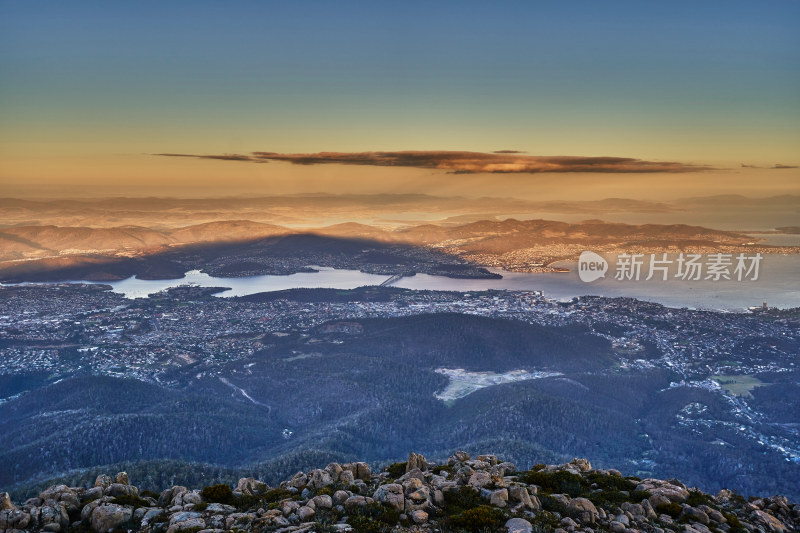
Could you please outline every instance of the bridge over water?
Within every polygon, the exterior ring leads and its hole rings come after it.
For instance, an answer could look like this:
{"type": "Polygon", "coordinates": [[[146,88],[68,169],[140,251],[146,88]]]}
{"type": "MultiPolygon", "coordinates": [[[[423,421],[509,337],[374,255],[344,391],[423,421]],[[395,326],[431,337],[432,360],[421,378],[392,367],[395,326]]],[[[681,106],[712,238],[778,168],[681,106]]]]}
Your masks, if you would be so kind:
{"type": "Polygon", "coordinates": [[[381,283],[379,286],[383,287],[384,286],[389,286],[393,284],[405,276],[401,275],[403,274],[397,274],[390,277],[381,283]]]}

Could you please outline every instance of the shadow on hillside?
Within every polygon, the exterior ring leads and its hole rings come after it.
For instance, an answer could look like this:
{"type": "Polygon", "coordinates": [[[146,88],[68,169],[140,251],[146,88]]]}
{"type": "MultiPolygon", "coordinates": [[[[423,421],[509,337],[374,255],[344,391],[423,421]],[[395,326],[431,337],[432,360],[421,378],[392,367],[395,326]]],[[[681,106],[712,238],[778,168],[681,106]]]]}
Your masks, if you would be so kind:
{"type": "Polygon", "coordinates": [[[11,263],[0,266],[0,283],[71,281],[77,280],[98,281],[115,281],[134,276],[141,279],[181,279],[188,270],[202,270],[210,275],[222,277],[240,277],[254,275],[286,275],[309,270],[309,265],[355,269],[370,273],[412,275],[416,273],[426,273],[458,278],[500,278],[497,274],[440,251],[404,244],[389,243],[357,238],[332,237],[306,233],[267,237],[244,241],[194,244],[171,248],[164,248],[136,257],[122,257],[103,255],[84,255],[66,256],[11,263]]]}

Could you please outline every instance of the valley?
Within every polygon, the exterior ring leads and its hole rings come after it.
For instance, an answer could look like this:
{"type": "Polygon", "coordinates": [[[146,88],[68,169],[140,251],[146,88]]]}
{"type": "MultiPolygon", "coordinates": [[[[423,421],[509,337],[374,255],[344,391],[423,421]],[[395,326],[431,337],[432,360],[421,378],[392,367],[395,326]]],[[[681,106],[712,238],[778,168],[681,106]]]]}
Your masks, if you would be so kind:
{"type": "Polygon", "coordinates": [[[3,471],[0,484],[23,492],[39,481],[124,461],[129,472],[167,462],[189,482],[197,472],[260,472],[264,477],[286,475],[312,460],[358,456],[377,463],[399,459],[412,447],[436,458],[457,443],[476,449],[490,445],[522,464],[555,461],[574,454],[591,455],[600,464],[614,464],[630,475],[678,475],[708,491],[730,486],[744,493],[794,492],[790,482],[800,471],[799,396],[796,354],[800,351],[800,317],[796,309],[733,314],[670,308],[633,299],[586,297],[558,303],[532,291],[439,292],[373,286],[350,290],[300,289],[217,299],[214,288],[181,287],[144,299],[128,300],[100,285],[58,284],[3,287],[0,314],[0,400],[5,417],[0,422],[0,459],[15,469],[3,471]],[[750,375],[762,382],[746,396],[730,393],[714,378],[750,375]]]}

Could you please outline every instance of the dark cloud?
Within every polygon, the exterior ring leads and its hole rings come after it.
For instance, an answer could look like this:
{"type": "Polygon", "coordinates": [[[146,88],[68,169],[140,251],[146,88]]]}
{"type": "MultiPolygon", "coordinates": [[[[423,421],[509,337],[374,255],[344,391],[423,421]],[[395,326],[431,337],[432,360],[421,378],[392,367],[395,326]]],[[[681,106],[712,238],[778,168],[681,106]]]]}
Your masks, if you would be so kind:
{"type": "Polygon", "coordinates": [[[157,155],[257,162],[282,161],[300,165],[335,164],[395,167],[407,167],[444,170],[453,173],[556,173],[579,172],[602,173],[674,173],[715,170],[711,167],[675,162],[658,162],[619,157],[537,156],[521,155],[515,152],[490,153],[459,151],[397,151],[393,152],[325,152],[306,154],[286,154],[271,152],[254,152],[249,155],[214,155],[162,154],[157,155]]]}
{"type": "Polygon", "coordinates": [[[516,150],[497,150],[492,152],[492,153],[497,154],[520,154],[527,153],[527,152],[516,150]]]}
{"type": "Polygon", "coordinates": [[[755,165],[751,165],[742,163],[741,166],[743,168],[752,168],[759,169],[757,168],[765,169],[763,168],[770,169],[792,169],[799,168],[798,166],[792,165],[776,164],[771,167],[763,167],[755,165]]]}
{"type": "Polygon", "coordinates": [[[267,161],[260,160],[246,155],[233,154],[213,155],[198,155],[188,154],[166,153],[153,154],[155,155],[173,157],[187,157],[205,159],[210,159],[230,161],[260,162],[262,163],[267,161]]]}

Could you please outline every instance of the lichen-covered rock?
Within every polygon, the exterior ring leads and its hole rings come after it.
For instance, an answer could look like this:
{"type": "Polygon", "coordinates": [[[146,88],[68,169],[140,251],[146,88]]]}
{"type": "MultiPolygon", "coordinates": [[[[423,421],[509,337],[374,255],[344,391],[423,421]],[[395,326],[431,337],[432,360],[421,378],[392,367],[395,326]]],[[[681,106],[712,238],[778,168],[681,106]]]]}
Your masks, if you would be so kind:
{"type": "Polygon", "coordinates": [[[133,508],[109,503],[103,503],[95,508],[91,514],[91,518],[90,523],[93,530],[98,533],[107,533],[115,529],[120,525],[128,521],[132,518],[133,508]]]}
{"type": "Polygon", "coordinates": [[[134,486],[125,484],[117,483],[113,483],[104,489],[104,494],[108,496],[114,497],[121,496],[138,496],[138,488],[134,486]]]}
{"type": "Polygon", "coordinates": [[[10,496],[8,492],[2,492],[0,495],[0,511],[10,509],[14,509],[15,507],[11,501],[10,496]]]}
{"type": "Polygon", "coordinates": [[[409,458],[406,464],[406,472],[416,469],[423,471],[428,470],[428,462],[424,456],[420,454],[418,454],[411,452],[409,458]]]}
{"type": "Polygon", "coordinates": [[[379,486],[373,495],[373,497],[376,501],[387,504],[399,512],[403,512],[404,508],[404,488],[401,484],[394,483],[379,486]]]}
{"type": "Polygon", "coordinates": [[[312,519],[315,514],[315,510],[308,506],[302,506],[297,510],[296,515],[300,520],[302,522],[308,521],[312,519]]]}
{"type": "Polygon", "coordinates": [[[314,504],[314,509],[331,509],[333,506],[333,501],[331,496],[327,495],[317,495],[312,500],[314,504]]]}
{"type": "Polygon", "coordinates": [[[422,510],[414,510],[409,513],[410,518],[414,524],[424,524],[428,519],[428,513],[422,510]]]}
{"type": "Polygon", "coordinates": [[[497,507],[503,508],[507,506],[508,498],[508,490],[505,488],[492,491],[489,497],[489,501],[490,505],[497,507]]]}
{"type": "Polygon", "coordinates": [[[751,515],[752,518],[755,523],[764,527],[768,531],[772,533],[785,533],[787,528],[775,517],[761,510],[754,510],[751,515]]]}
{"type": "Polygon", "coordinates": [[[106,488],[114,482],[111,477],[105,474],[97,475],[94,485],[95,487],[99,487],[106,488]]]}
{"type": "Polygon", "coordinates": [[[31,523],[31,514],[21,509],[8,509],[0,511],[0,530],[26,530],[31,523]]]}
{"type": "Polygon", "coordinates": [[[531,533],[533,528],[532,524],[528,521],[521,518],[516,517],[508,520],[505,524],[508,533],[531,533]]]}
{"type": "Polygon", "coordinates": [[[689,498],[689,491],[684,487],[673,483],[669,481],[654,479],[645,479],[640,482],[635,490],[646,492],[652,496],[657,495],[663,496],[672,502],[683,503],[689,498]]]}
{"type": "Polygon", "coordinates": [[[589,500],[585,498],[579,497],[570,500],[566,507],[569,514],[577,519],[584,524],[594,524],[598,517],[598,512],[596,506],[589,500]]]}
{"type": "Polygon", "coordinates": [[[268,485],[251,477],[249,478],[243,478],[239,479],[235,491],[246,495],[257,495],[262,494],[268,490],[268,485]]]}
{"type": "Polygon", "coordinates": [[[367,498],[363,496],[358,495],[354,495],[345,500],[343,505],[347,509],[351,509],[364,506],[369,503],[367,498]]]}
{"type": "Polygon", "coordinates": [[[325,487],[334,483],[330,475],[327,471],[320,469],[315,469],[310,472],[308,485],[316,489],[320,489],[325,487]]]}
{"type": "Polygon", "coordinates": [[[681,514],[680,518],[686,519],[691,522],[698,522],[704,525],[709,524],[710,520],[707,514],[701,510],[690,506],[685,506],[681,514]]]}
{"type": "Polygon", "coordinates": [[[196,531],[205,529],[206,525],[205,521],[200,517],[195,517],[175,523],[169,526],[166,533],[176,533],[176,532],[189,530],[196,531]]]}
{"type": "Polygon", "coordinates": [[[340,464],[336,463],[330,463],[324,468],[329,474],[334,482],[340,481],[340,476],[344,470],[340,464]]]}

